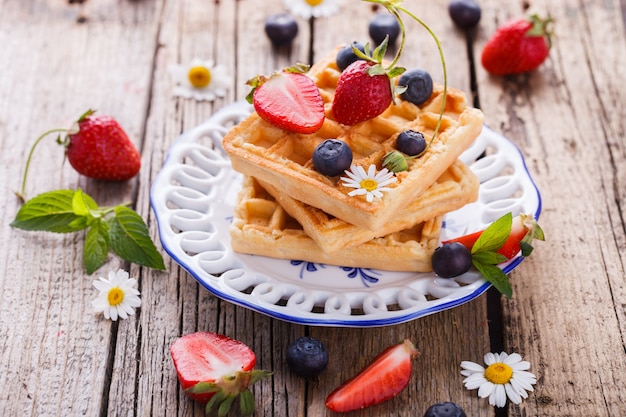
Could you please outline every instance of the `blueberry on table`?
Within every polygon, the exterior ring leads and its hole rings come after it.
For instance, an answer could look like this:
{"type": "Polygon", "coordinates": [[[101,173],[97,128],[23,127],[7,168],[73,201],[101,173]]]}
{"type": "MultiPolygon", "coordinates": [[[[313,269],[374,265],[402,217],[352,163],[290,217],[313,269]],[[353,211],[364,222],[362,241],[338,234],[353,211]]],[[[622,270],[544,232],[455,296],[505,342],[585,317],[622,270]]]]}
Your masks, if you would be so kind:
{"type": "Polygon", "coordinates": [[[423,134],[419,132],[409,129],[404,131],[399,134],[396,140],[396,149],[401,152],[407,155],[412,156],[418,155],[424,151],[426,147],[426,141],[423,134]]]}
{"type": "Polygon", "coordinates": [[[432,259],[432,267],[435,274],[442,278],[452,278],[460,275],[468,271],[472,265],[472,257],[469,249],[459,242],[451,242],[443,245],[437,248],[433,254],[432,259]]]}
{"type": "Polygon", "coordinates": [[[462,408],[458,404],[451,402],[442,402],[431,405],[427,410],[423,417],[466,417],[466,414],[462,408]]]}
{"type": "Polygon", "coordinates": [[[452,0],[449,4],[448,10],[451,18],[457,27],[464,29],[471,29],[477,25],[481,16],[481,7],[473,0],[452,0]]]}
{"type": "Polygon", "coordinates": [[[352,48],[354,46],[360,51],[364,53],[365,49],[364,44],[356,41],[345,46],[337,52],[336,63],[338,69],[342,72],[351,64],[356,61],[361,59],[355,55],[352,48]]]}
{"type": "Polygon", "coordinates": [[[375,45],[382,43],[386,36],[390,36],[388,41],[389,45],[393,45],[400,34],[401,30],[400,26],[396,18],[392,14],[386,13],[376,13],[369,22],[369,34],[375,45]]]}
{"type": "Polygon", "coordinates": [[[281,46],[290,44],[296,36],[298,32],[298,26],[294,17],[287,13],[278,13],[270,15],[266,19],[264,28],[266,34],[274,46],[281,46]]]}
{"type": "Polygon", "coordinates": [[[336,176],[342,174],[345,170],[349,169],[352,162],[353,156],[352,151],[346,143],[340,140],[334,139],[327,139],[319,144],[314,151],[312,159],[314,167],[321,174],[329,176],[336,176]]]}
{"type": "Polygon", "coordinates": [[[431,96],[433,91],[433,83],[432,78],[427,71],[420,69],[413,69],[402,74],[398,82],[398,86],[407,86],[406,90],[399,95],[402,99],[410,102],[416,105],[424,104],[431,96]]]}
{"type": "Polygon", "coordinates": [[[286,356],[287,363],[292,372],[301,377],[308,379],[318,376],[326,367],[328,363],[328,351],[320,340],[308,336],[304,336],[296,340],[289,345],[287,349],[286,356]]]}

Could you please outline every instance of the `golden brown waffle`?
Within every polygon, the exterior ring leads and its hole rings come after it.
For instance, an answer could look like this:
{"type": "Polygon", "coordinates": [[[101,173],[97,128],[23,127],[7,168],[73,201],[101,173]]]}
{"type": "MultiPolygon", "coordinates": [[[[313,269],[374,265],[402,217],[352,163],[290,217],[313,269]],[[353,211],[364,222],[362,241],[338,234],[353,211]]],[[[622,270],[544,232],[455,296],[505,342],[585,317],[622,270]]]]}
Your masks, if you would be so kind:
{"type": "Polygon", "coordinates": [[[304,231],[299,223],[288,214],[254,178],[246,176],[235,207],[233,221],[230,228],[231,244],[233,250],[240,253],[260,255],[269,257],[350,267],[371,268],[398,271],[409,271],[426,272],[432,270],[431,263],[432,252],[437,248],[443,215],[413,226],[405,230],[374,239],[358,246],[348,248],[329,254],[323,251],[304,231]]]}
{"type": "Polygon", "coordinates": [[[322,129],[313,134],[293,134],[263,121],[255,112],[228,132],[223,141],[223,145],[230,157],[235,170],[254,177],[272,185],[295,200],[303,202],[360,227],[375,230],[380,229],[400,211],[432,185],[473,141],[482,130],[483,116],[479,110],[467,106],[464,94],[456,89],[448,89],[445,110],[439,133],[429,150],[422,157],[409,161],[409,170],[397,174],[397,181],[388,186],[392,189],[381,198],[368,203],[364,196],[347,196],[354,189],[345,187],[338,177],[328,177],[318,173],[312,166],[312,155],[316,146],[325,139],[336,138],[345,141],[351,148],[354,158],[353,163],[367,168],[374,163],[380,170],[383,156],[394,148],[397,135],[408,128],[422,132],[428,142],[432,136],[439,117],[442,102],[443,88],[436,84],[432,97],[420,107],[401,99],[378,117],[350,126],[343,125],[333,120],[331,106],[335,89],[340,73],[335,64],[336,50],[310,68],[308,74],[319,87],[325,104],[326,116],[322,129]]]}
{"type": "Polygon", "coordinates": [[[301,224],[305,232],[327,253],[332,253],[345,248],[357,245],[378,237],[409,228],[416,224],[458,209],[468,203],[475,201],[478,196],[479,181],[473,172],[461,161],[457,160],[454,164],[450,166],[438,180],[407,207],[399,212],[390,222],[386,223],[382,229],[375,231],[358,227],[335,217],[329,215],[321,210],[291,198],[272,185],[259,180],[260,184],[284,209],[287,213],[301,224]]]}

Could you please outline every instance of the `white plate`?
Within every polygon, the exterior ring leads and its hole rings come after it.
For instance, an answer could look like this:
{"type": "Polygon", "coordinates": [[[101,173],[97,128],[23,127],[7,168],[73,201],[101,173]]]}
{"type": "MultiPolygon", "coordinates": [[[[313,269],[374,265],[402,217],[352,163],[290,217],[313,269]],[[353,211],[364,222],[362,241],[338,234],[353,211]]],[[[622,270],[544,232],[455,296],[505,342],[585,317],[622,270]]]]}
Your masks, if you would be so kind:
{"type": "MultiPolygon", "coordinates": [[[[300,324],[324,326],[369,327],[397,324],[458,306],[479,296],[491,286],[477,272],[471,271],[454,279],[442,279],[430,273],[392,272],[368,269],[349,268],[239,254],[232,251],[228,231],[241,178],[232,168],[221,147],[221,141],[228,129],[246,117],[253,109],[246,102],[237,102],[220,110],[204,123],[185,133],[172,145],[167,158],[151,189],[151,204],[158,222],[161,243],[169,255],[211,292],[220,298],[279,319],[300,324]]],[[[505,213],[532,213],[537,219],[541,210],[541,197],[527,170],[521,153],[511,142],[484,126],[483,132],[461,158],[477,175],[481,183],[478,201],[445,216],[440,240],[448,239],[482,229],[505,213]]],[[[519,256],[501,266],[505,273],[512,271],[524,258],[519,256]]]]}

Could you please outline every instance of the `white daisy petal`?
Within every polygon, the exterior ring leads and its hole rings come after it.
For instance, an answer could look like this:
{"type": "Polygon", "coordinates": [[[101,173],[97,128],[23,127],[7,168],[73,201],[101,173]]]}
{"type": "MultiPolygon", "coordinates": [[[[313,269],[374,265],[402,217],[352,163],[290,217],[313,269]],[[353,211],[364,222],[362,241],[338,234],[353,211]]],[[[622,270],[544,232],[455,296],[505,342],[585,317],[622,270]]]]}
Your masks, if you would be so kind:
{"type": "Polygon", "coordinates": [[[170,75],[175,84],[173,94],[178,97],[194,99],[198,101],[214,101],[218,96],[222,97],[226,95],[226,91],[232,82],[232,78],[226,67],[217,65],[211,60],[203,60],[194,58],[188,65],[171,65],[169,68],[170,75]],[[198,68],[202,68],[208,73],[208,77],[202,77],[208,84],[203,83],[198,86],[194,85],[190,80],[190,71],[198,68]]]}
{"type": "Polygon", "coordinates": [[[348,192],[348,196],[352,196],[365,195],[366,201],[371,203],[375,199],[379,199],[383,197],[383,193],[391,190],[391,188],[385,186],[397,181],[396,177],[391,173],[384,169],[377,173],[375,164],[368,165],[367,171],[361,166],[352,165],[349,170],[344,171],[348,177],[341,177],[344,186],[350,188],[355,188],[356,190],[348,192]]]}
{"type": "Polygon", "coordinates": [[[342,0],[320,0],[316,1],[298,0],[284,0],[283,2],[286,8],[293,14],[305,19],[309,19],[313,17],[317,18],[330,16],[339,12],[339,7],[342,0]]]}
{"type": "Polygon", "coordinates": [[[141,305],[140,292],[135,288],[138,283],[136,279],[130,278],[128,272],[121,269],[116,272],[110,271],[108,280],[101,277],[93,283],[94,287],[99,291],[98,295],[92,302],[92,307],[96,313],[103,313],[105,318],[115,321],[119,318],[125,319],[129,316],[135,314],[135,309],[141,305]]]}
{"type": "Polygon", "coordinates": [[[466,377],[463,382],[467,389],[478,389],[478,396],[482,398],[488,398],[489,404],[498,407],[505,407],[507,399],[518,405],[524,399],[528,398],[528,393],[533,391],[532,385],[536,383],[536,376],[529,371],[530,363],[521,359],[521,355],[515,353],[509,354],[505,352],[499,353],[488,353],[484,355],[485,368],[479,364],[469,361],[461,361],[461,374],[466,377]]]}

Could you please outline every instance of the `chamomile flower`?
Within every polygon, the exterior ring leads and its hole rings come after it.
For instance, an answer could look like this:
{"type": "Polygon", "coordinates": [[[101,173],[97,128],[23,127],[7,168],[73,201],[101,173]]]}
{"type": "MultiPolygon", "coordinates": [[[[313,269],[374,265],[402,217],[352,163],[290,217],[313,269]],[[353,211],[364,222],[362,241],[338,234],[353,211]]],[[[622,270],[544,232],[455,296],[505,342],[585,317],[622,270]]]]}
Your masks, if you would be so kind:
{"type": "Polygon", "coordinates": [[[172,78],[176,85],[174,89],[174,95],[185,98],[192,98],[199,101],[205,100],[212,101],[219,97],[224,97],[231,82],[231,77],[226,67],[219,65],[215,65],[213,61],[207,59],[206,61],[195,58],[187,65],[173,65],[169,68],[172,78]]]}
{"type": "Polygon", "coordinates": [[[376,172],[376,166],[373,164],[369,166],[367,173],[362,166],[358,166],[352,165],[350,169],[345,171],[347,177],[340,177],[344,181],[343,186],[356,189],[348,193],[349,196],[361,195],[365,195],[367,201],[371,202],[376,198],[381,198],[384,192],[391,190],[386,186],[397,181],[396,177],[388,169],[384,168],[380,171],[376,172]]]}
{"type": "Polygon", "coordinates": [[[338,13],[341,0],[284,0],[285,7],[293,14],[301,17],[305,19],[325,17],[338,13]]]}
{"type": "Polygon", "coordinates": [[[528,398],[527,391],[533,391],[533,386],[536,382],[536,376],[528,371],[530,363],[522,360],[521,356],[516,353],[509,354],[503,353],[487,353],[484,357],[486,368],[473,362],[467,361],[461,362],[461,374],[466,377],[463,382],[468,390],[478,389],[478,395],[482,398],[489,397],[490,406],[505,407],[507,398],[516,404],[521,403],[522,399],[528,398]]]}
{"type": "Polygon", "coordinates": [[[125,319],[129,316],[135,314],[135,309],[141,305],[141,301],[139,297],[140,293],[136,288],[137,284],[137,280],[133,278],[129,278],[129,273],[121,269],[116,272],[110,271],[107,279],[101,277],[92,283],[99,292],[98,297],[91,302],[96,313],[102,312],[105,318],[115,321],[119,318],[125,319]]]}

